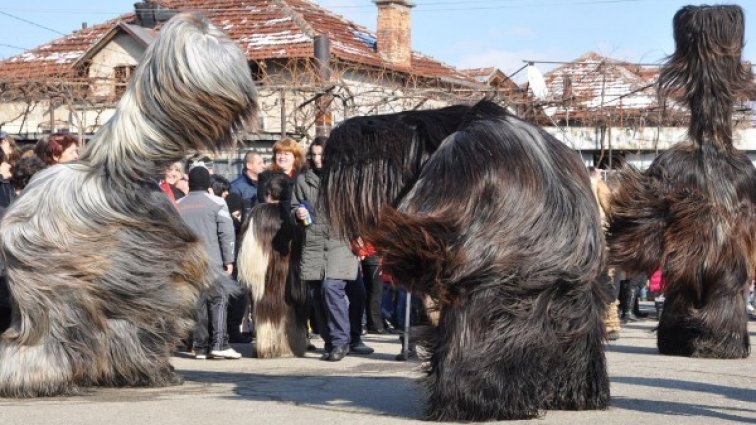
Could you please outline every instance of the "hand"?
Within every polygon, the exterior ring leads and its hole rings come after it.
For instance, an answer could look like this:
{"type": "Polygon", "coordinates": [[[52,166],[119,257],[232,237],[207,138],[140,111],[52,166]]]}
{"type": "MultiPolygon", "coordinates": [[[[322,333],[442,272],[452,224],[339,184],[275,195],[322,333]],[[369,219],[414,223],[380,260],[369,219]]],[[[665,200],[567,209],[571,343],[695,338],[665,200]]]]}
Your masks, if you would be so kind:
{"type": "Polygon", "coordinates": [[[296,217],[301,221],[305,220],[306,217],[308,213],[307,209],[303,207],[299,207],[296,211],[296,217]]]}
{"type": "Polygon", "coordinates": [[[231,276],[233,273],[233,268],[234,270],[233,264],[226,264],[225,267],[225,273],[229,276],[231,276]]]}

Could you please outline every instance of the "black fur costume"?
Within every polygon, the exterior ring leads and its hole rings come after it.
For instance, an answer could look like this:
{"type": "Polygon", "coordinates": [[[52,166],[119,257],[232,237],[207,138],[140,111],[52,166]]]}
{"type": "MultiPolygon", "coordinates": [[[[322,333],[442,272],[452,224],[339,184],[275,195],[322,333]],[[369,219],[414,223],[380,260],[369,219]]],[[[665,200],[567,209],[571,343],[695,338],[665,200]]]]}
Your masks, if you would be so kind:
{"type": "Polygon", "coordinates": [[[544,131],[507,114],[494,104],[482,102],[473,107],[461,106],[372,117],[351,118],[333,130],[324,150],[323,202],[334,229],[352,239],[359,236],[375,244],[384,259],[384,266],[394,278],[415,292],[431,295],[439,304],[440,321],[428,343],[432,366],[428,379],[427,417],[436,420],[481,420],[534,418],[544,409],[603,409],[609,404],[609,387],[603,350],[605,295],[598,278],[604,264],[604,245],[597,207],[592,195],[586,169],[576,154],[544,131]]]}
{"type": "Polygon", "coordinates": [[[661,72],[659,93],[678,95],[690,109],[689,140],[678,144],[661,154],[644,173],[630,168],[623,170],[620,189],[612,201],[609,235],[610,258],[613,263],[630,272],[652,272],[661,267],[666,281],[664,307],[658,330],[658,348],[661,353],[696,357],[735,358],[747,357],[750,349],[745,304],[745,295],[756,264],[756,170],[747,156],[732,146],[732,109],[739,90],[745,87],[751,77],[750,71],[741,63],[744,29],[743,12],[738,6],[686,6],[673,17],[676,51],[661,72]]]}

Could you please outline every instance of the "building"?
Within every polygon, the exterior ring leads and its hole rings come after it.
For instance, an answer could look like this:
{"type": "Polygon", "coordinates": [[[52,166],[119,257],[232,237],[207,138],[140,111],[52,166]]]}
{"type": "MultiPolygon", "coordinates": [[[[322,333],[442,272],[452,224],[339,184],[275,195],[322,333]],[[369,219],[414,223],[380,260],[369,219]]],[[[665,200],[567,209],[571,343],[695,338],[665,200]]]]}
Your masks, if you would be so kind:
{"type": "Polygon", "coordinates": [[[247,55],[251,72],[258,83],[262,111],[257,133],[242,136],[242,148],[267,149],[283,135],[305,140],[318,133],[325,134],[332,125],[350,116],[443,106],[453,103],[474,101],[498,89],[457,69],[411,49],[411,3],[405,0],[374,0],[378,11],[377,33],[372,32],[307,0],[201,0],[150,2],[137,3],[134,10],[110,21],[85,28],[19,55],[0,62],[0,128],[29,142],[51,131],[68,130],[86,139],[110,117],[145,49],[156,36],[162,24],[179,11],[198,11],[225,30],[247,55]]]}
{"type": "MultiPolygon", "coordinates": [[[[597,165],[603,168],[614,168],[626,161],[643,169],[650,164],[659,152],[687,138],[688,113],[685,108],[668,99],[666,104],[660,104],[656,89],[659,67],[634,64],[605,57],[590,51],[572,62],[563,65],[545,74],[544,78],[548,91],[547,97],[540,101],[544,113],[536,119],[547,131],[581,153],[586,165],[597,165]]],[[[756,118],[749,99],[756,99],[755,92],[747,95],[736,107],[734,141],[736,147],[747,152],[756,165],[756,118]]]]}

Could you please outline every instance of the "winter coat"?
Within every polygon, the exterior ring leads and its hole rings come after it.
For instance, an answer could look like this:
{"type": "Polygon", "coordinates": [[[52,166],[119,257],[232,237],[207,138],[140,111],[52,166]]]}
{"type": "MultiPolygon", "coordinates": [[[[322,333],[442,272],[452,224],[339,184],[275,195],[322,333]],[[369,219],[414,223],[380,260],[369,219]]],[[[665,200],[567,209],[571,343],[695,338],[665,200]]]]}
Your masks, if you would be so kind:
{"type": "Polygon", "coordinates": [[[349,242],[331,236],[329,226],[325,222],[322,209],[317,207],[320,182],[320,177],[313,171],[308,169],[297,177],[291,207],[296,208],[305,203],[310,206],[310,214],[313,222],[306,229],[301,264],[301,280],[322,280],[326,278],[346,280],[356,280],[358,272],[358,258],[352,253],[349,242]]]}

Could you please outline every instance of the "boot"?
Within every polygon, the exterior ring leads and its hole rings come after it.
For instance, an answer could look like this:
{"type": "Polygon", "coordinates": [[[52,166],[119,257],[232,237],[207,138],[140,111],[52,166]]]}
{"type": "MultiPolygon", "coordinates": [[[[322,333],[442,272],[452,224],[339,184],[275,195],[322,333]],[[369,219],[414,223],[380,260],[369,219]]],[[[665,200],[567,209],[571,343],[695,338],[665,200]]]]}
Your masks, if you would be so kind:
{"type": "Polygon", "coordinates": [[[634,301],[633,304],[633,314],[638,318],[646,318],[648,317],[648,313],[647,313],[640,311],[639,304],[639,296],[636,296],[634,301]]]}
{"type": "Polygon", "coordinates": [[[620,292],[620,307],[621,311],[620,318],[622,325],[630,321],[638,321],[639,319],[632,311],[632,307],[637,294],[637,289],[631,286],[629,281],[623,281],[624,287],[624,292],[622,286],[620,292]]]}

